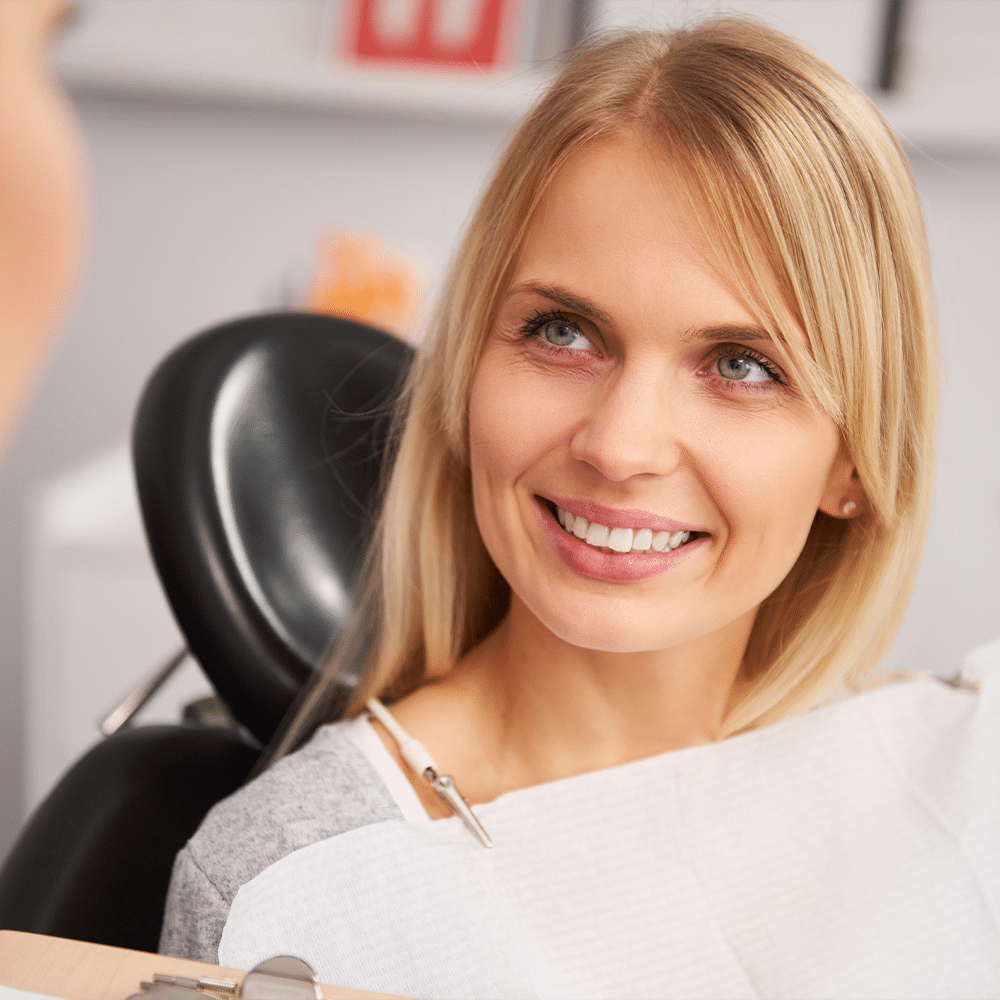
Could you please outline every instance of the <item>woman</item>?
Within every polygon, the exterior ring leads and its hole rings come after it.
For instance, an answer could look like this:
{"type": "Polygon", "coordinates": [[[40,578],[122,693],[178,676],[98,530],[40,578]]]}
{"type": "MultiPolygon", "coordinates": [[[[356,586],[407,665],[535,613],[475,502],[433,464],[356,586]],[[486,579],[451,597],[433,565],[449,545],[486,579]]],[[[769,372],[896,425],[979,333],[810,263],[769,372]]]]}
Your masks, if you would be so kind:
{"type": "Polygon", "coordinates": [[[309,744],[214,810],[176,862],[162,948],[242,967],[282,950],[303,955],[327,981],[418,996],[716,996],[983,995],[1000,984],[998,856],[988,832],[1000,809],[989,766],[998,750],[992,687],[978,694],[933,683],[902,683],[850,697],[892,642],[912,586],[930,502],[936,382],[934,321],[921,213],[904,156],[870,101],[797,43],[753,23],[722,18],[672,34],[634,33],[580,50],[520,129],[500,163],[456,259],[431,338],[413,373],[406,420],[372,555],[358,631],[330,663],[326,684],[363,658],[349,722],[321,729],[309,744]]]}

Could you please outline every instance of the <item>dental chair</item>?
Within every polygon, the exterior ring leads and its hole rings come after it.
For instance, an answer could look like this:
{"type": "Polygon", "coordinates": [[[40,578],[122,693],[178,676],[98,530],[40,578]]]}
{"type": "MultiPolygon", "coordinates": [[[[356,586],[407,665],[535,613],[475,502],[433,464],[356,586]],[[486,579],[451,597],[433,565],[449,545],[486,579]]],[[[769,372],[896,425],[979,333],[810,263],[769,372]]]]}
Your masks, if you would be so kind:
{"type": "Polygon", "coordinates": [[[248,318],[218,326],[180,345],[154,371],[140,399],[133,430],[133,461],[141,510],[151,555],[187,647],[170,660],[175,667],[185,653],[195,657],[231,717],[231,725],[132,726],[129,721],[143,695],[114,724],[115,731],[71,768],[27,823],[0,872],[0,927],[155,951],[173,859],[213,804],[238,788],[267,757],[267,748],[332,640],[336,641],[353,614],[351,595],[371,526],[393,409],[414,352],[389,334],[341,318],[283,312],[248,318]]]}

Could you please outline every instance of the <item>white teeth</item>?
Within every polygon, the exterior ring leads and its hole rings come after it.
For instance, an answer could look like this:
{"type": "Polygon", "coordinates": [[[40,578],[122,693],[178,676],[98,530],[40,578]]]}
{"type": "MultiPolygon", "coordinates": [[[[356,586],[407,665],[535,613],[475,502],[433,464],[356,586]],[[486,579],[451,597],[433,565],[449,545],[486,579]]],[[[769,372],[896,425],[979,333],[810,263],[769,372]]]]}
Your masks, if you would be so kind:
{"type": "Polygon", "coordinates": [[[650,528],[644,528],[634,532],[632,547],[632,551],[648,551],[651,546],[653,534],[650,528]]]}
{"type": "Polygon", "coordinates": [[[615,528],[610,531],[607,544],[613,551],[620,552],[627,552],[632,549],[633,539],[633,530],[629,528],[615,528]]]}
{"type": "Polygon", "coordinates": [[[662,531],[654,533],[652,529],[610,528],[599,524],[589,522],[581,516],[576,516],[557,505],[557,518],[565,530],[590,545],[600,548],[608,548],[618,553],[674,550],[688,541],[691,533],[687,531],[678,531],[673,533],[662,531]]]}
{"type": "Polygon", "coordinates": [[[590,523],[586,533],[585,539],[588,545],[599,547],[604,547],[608,546],[609,534],[610,532],[608,527],[595,523],[590,523]]]}

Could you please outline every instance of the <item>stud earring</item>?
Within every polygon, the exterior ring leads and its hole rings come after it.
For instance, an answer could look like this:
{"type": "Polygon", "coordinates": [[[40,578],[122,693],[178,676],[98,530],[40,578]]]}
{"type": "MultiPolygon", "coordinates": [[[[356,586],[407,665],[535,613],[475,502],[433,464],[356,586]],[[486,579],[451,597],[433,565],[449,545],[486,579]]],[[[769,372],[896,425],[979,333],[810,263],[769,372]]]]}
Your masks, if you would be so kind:
{"type": "Polygon", "coordinates": [[[857,509],[857,504],[852,500],[846,500],[842,506],[842,511],[845,517],[849,517],[854,514],[857,509]]]}

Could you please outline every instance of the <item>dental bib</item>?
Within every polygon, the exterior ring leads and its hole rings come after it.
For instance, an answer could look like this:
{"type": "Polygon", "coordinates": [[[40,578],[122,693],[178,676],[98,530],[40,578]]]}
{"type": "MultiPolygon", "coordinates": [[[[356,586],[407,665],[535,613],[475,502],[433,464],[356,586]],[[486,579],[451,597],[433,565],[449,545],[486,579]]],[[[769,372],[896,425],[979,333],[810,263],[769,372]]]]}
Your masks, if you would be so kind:
{"type": "Polygon", "coordinates": [[[723,741],[511,793],[474,809],[495,842],[486,850],[456,818],[421,823],[402,820],[371,825],[303,848],[274,864],[238,891],[219,946],[220,964],[243,969],[280,952],[299,955],[315,967],[320,981],[417,997],[979,997],[1000,995],[1000,675],[993,668],[976,694],[930,681],[891,685],[774,726],[723,741]]]}

